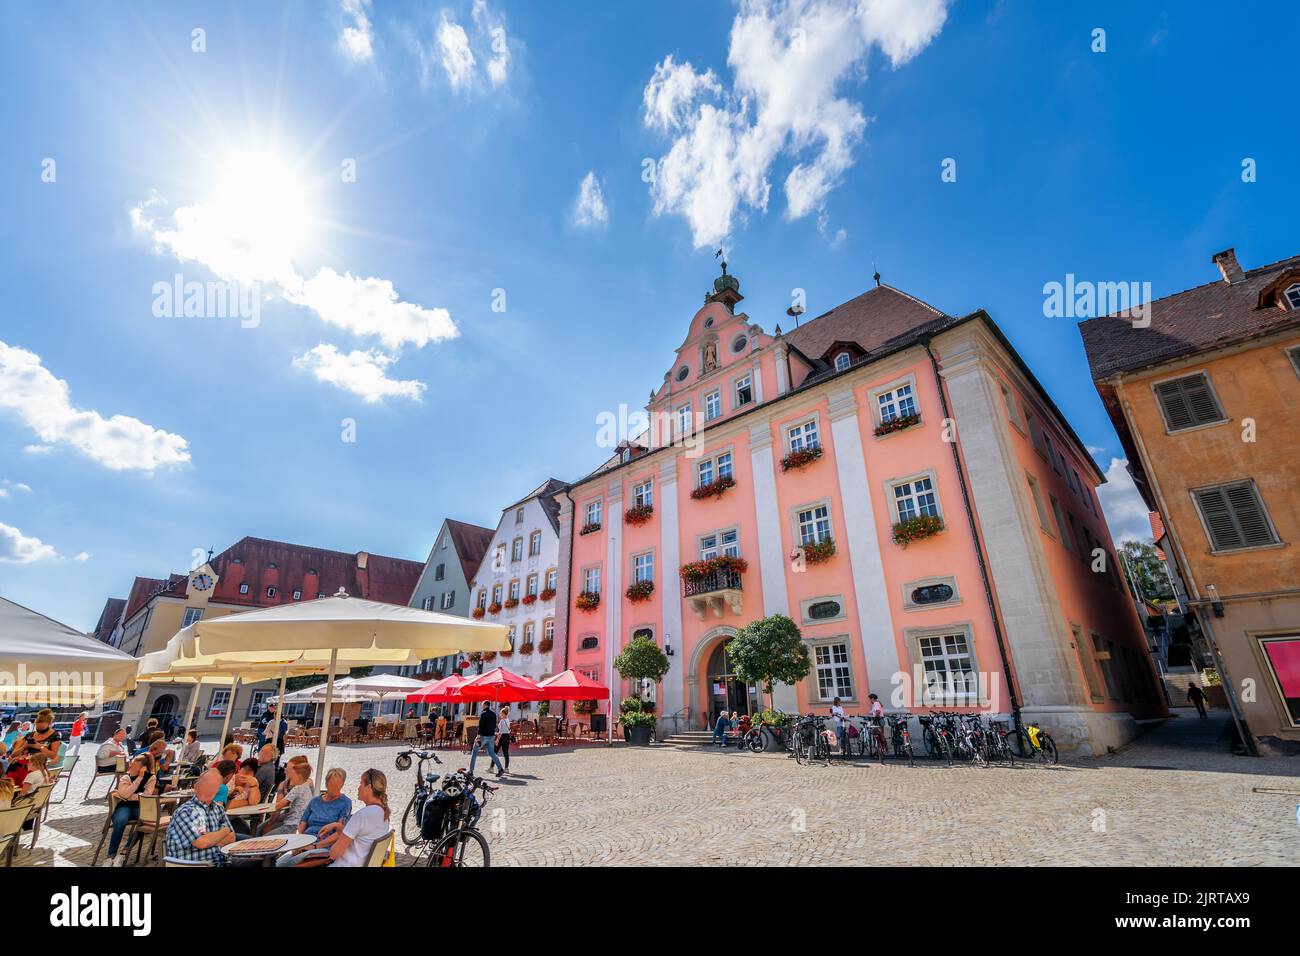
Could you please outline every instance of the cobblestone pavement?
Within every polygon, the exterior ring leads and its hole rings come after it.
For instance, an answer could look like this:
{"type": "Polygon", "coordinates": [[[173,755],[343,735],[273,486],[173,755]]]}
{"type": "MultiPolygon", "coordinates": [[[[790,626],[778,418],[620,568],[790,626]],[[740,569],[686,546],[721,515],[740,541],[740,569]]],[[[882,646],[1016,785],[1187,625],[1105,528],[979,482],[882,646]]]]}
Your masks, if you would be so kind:
{"type": "MultiPolygon", "coordinates": [[[[511,774],[488,805],[481,825],[490,839],[494,865],[951,865],[1300,865],[1300,829],[1295,813],[1300,797],[1300,758],[1239,758],[1203,743],[1183,716],[1113,755],[1047,766],[943,767],[918,758],[918,766],[862,764],[804,768],[782,755],[713,750],[584,746],[573,749],[515,749],[511,774]]],[[[19,850],[15,865],[88,865],[106,812],[103,798],[80,802],[92,770],[85,765],[76,769],[68,801],[52,808],[35,851],[19,850]]],[[[353,745],[332,747],[326,764],[347,769],[350,795],[362,770],[374,766],[388,773],[395,822],[411,792],[413,772],[397,773],[394,745],[353,745]]],[[[448,767],[464,766],[464,753],[444,754],[448,767]]]]}

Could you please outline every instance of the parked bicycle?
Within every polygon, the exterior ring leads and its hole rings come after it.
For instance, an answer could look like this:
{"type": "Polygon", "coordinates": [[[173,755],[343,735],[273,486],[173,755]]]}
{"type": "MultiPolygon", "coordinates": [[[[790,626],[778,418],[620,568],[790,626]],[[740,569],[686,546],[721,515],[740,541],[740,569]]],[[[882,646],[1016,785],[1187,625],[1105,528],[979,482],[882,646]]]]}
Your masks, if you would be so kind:
{"type": "Polygon", "coordinates": [[[940,714],[920,715],[918,719],[923,729],[923,741],[928,755],[933,758],[945,760],[947,765],[951,768],[953,761],[953,735],[947,720],[940,714]]]}
{"type": "Polygon", "coordinates": [[[894,756],[908,761],[909,766],[915,766],[915,757],[910,735],[909,724],[912,714],[894,714],[886,716],[890,730],[890,740],[894,756]]]}
{"type": "Polygon", "coordinates": [[[406,771],[412,766],[413,758],[418,761],[415,790],[403,813],[400,829],[400,836],[404,845],[411,847],[421,840],[421,821],[425,804],[438,780],[437,773],[425,773],[425,764],[430,761],[437,764],[443,763],[433,751],[415,750],[405,750],[398,754],[394,765],[400,771],[406,771]]]}
{"type": "Polygon", "coordinates": [[[788,721],[778,723],[762,720],[759,724],[751,727],[741,738],[741,746],[746,748],[755,753],[762,752],[765,746],[764,729],[768,731],[772,738],[788,752],[792,752],[793,748],[792,722],[788,721]]]}
{"type": "Polygon", "coordinates": [[[794,750],[796,761],[803,766],[819,763],[829,766],[832,752],[837,743],[834,733],[826,727],[827,718],[822,715],[805,715],[797,719],[794,735],[794,750]]]}
{"type": "Polygon", "coordinates": [[[1057,764],[1059,755],[1056,746],[1050,734],[1032,721],[1026,723],[1024,727],[1016,732],[1016,750],[1024,760],[1036,759],[1045,764],[1057,764]]]}

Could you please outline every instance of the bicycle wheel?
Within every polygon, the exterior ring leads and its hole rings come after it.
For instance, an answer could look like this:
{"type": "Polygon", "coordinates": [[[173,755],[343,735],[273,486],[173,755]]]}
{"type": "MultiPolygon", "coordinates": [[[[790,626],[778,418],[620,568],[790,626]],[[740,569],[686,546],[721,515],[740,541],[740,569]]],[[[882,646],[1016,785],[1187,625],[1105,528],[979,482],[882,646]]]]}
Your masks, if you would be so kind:
{"type": "Polygon", "coordinates": [[[412,796],[406,807],[402,817],[400,832],[400,837],[404,845],[409,847],[420,841],[422,835],[417,805],[418,794],[412,796]]]}
{"type": "Polygon", "coordinates": [[[899,747],[899,757],[905,757],[910,768],[915,766],[915,757],[912,743],[908,740],[900,742],[899,747]]]}
{"type": "Polygon", "coordinates": [[[764,742],[761,730],[756,728],[747,732],[744,743],[752,753],[757,753],[762,752],[764,748],[764,742]]]}
{"type": "Polygon", "coordinates": [[[808,743],[806,742],[802,733],[796,732],[793,739],[793,750],[796,761],[799,765],[806,765],[811,762],[808,743]]]}
{"type": "Polygon", "coordinates": [[[941,758],[945,760],[947,766],[952,768],[953,762],[953,755],[951,743],[949,737],[945,734],[939,734],[937,737],[941,753],[941,758]]]}
{"type": "Polygon", "coordinates": [[[882,732],[877,730],[874,739],[877,752],[876,754],[879,764],[884,765],[887,749],[886,743],[882,732]]]}
{"type": "Polygon", "coordinates": [[[1040,740],[1042,745],[1041,752],[1042,759],[1046,762],[1053,765],[1057,763],[1059,755],[1056,747],[1051,737],[1045,732],[1040,732],[1040,740]]]}
{"type": "Polygon", "coordinates": [[[465,827],[451,831],[434,845],[430,853],[428,866],[440,868],[460,868],[476,867],[481,868],[490,866],[490,853],[487,841],[477,829],[465,827]]]}
{"type": "Polygon", "coordinates": [[[1015,741],[1013,750],[1024,760],[1027,761],[1038,756],[1038,748],[1034,747],[1027,733],[1023,729],[1019,729],[1013,734],[1009,734],[1015,741]]]}
{"type": "Polygon", "coordinates": [[[923,742],[928,756],[932,758],[938,758],[943,755],[938,736],[931,726],[926,725],[924,729],[923,738],[923,742]]]}

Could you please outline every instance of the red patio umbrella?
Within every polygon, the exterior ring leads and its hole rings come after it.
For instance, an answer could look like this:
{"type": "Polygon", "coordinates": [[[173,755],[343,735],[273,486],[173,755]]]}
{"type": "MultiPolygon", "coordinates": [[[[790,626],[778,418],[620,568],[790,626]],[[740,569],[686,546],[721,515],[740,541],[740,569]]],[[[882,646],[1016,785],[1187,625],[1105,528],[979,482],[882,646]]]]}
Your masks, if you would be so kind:
{"type": "Polygon", "coordinates": [[[452,674],[446,677],[432,681],[409,694],[405,698],[407,703],[439,703],[452,702],[459,699],[454,694],[455,689],[467,681],[460,674],[452,674]]]}
{"type": "Polygon", "coordinates": [[[544,680],[538,685],[543,694],[542,699],[549,700],[573,700],[606,699],[610,693],[608,687],[575,670],[569,669],[544,680]]]}
{"type": "Polygon", "coordinates": [[[467,680],[456,688],[452,700],[465,702],[482,701],[509,702],[517,702],[547,699],[545,694],[533,680],[503,668],[499,667],[467,680]]]}

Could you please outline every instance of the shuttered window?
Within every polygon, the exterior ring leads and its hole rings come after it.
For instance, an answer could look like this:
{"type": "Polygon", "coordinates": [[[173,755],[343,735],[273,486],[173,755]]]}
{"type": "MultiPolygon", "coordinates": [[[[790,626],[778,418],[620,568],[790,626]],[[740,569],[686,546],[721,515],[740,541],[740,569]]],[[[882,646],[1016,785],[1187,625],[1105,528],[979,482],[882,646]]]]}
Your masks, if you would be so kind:
{"type": "Polygon", "coordinates": [[[1207,377],[1203,372],[1160,383],[1155,388],[1167,428],[1171,432],[1225,420],[1224,416],[1211,388],[1207,377]]]}
{"type": "Polygon", "coordinates": [[[1278,542],[1253,482],[1245,481],[1228,485],[1194,491],[1193,494],[1210,537],[1212,550],[1220,551],[1274,544],[1278,542]]]}

